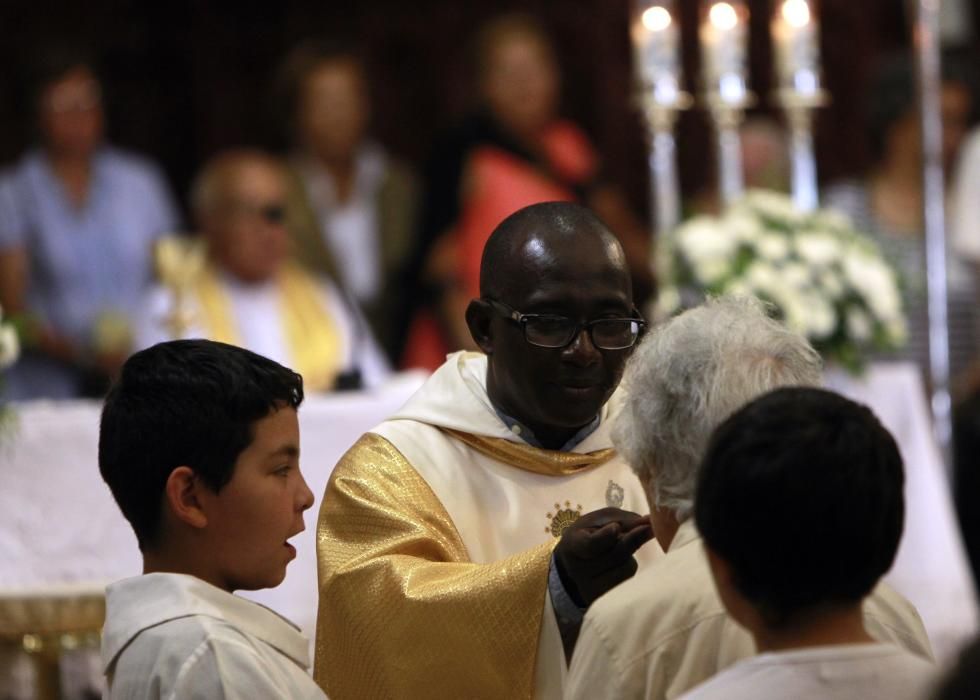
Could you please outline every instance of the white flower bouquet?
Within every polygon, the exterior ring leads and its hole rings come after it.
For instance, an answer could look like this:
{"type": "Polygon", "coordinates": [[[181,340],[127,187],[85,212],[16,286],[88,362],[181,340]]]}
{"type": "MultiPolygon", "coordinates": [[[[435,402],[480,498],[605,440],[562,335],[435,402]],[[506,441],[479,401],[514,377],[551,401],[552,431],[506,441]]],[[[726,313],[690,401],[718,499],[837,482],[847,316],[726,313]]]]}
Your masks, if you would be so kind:
{"type": "Polygon", "coordinates": [[[828,361],[835,362],[851,372],[860,373],[868,353],[896,348],[907,342],[907,330],[897,275],[871,240],[857,232],[848,218],[828,209],[804,214],[795,208],[789,196],[755,189],[719,217],[698,216],[685,221],[661,242],[658,260],[661,291],[656,310],[661,316],[698,303],[703,297],[733,294],[755,296],[773,305],[778,315],[792,328],[805,335],[828,361]]]}

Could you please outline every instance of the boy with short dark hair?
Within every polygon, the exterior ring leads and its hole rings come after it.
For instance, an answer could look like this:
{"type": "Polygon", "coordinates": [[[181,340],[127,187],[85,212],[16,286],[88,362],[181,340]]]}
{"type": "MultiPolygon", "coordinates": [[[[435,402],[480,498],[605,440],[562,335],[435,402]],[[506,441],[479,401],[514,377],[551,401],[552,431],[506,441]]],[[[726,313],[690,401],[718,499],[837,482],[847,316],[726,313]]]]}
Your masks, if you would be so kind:
{"type": "Polygon", "coordinates": [[[313,503],[313,496],[300,472],[297,410],[303,399],[302,378],[293,371],[247,350],[207,340],[163,342],[130,357],[107,398],[102,416],[99,449],[100,472],[135,532],[144,560],[143,574],[108,586],[102,653],[110,698],[222,697],[227,698],[323,698],[309,674],[309,643],[296,627],[265,607],[231,594],[236,590],[278,586],[296,550],[286,541],[304,529],[303,514],[313,503]]]}
{"type": "Polygon", "coordinates": [[[695,502],[695,515],[719,594],[729,614],[753,635],[759,655],[742,661],[682,697],[688,700],[761,700],[790,697],[796,700],[878,698],[897,700],[923,697],[935,673],[930,662],[898,647],[876,642],[863,627],[862,603],[893,563],[902,532],[904,517],[902,458],[892,437],[868,409],[829,391],[807,388],[785,388],[765,395],[735,413],[715,431],[701,467],[695,502]]]}

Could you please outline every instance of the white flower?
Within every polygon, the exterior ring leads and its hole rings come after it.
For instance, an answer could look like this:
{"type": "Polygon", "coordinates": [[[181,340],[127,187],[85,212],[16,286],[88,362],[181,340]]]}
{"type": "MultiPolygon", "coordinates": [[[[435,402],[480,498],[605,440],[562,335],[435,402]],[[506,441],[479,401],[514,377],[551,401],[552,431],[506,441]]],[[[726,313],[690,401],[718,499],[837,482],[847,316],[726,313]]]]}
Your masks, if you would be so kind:
{"type": "Polygon", "coordinates": [[[845,286],[838,273],[830,268],[822,271],[816,276],[818,287],[829,297],[836,300],[841,298],[845,292],[845,286]]]}
{"type": "Polygon", "coordinates": [[[708,286],[712,286],[722,281],[730,272],[731,260],[728,258],[709,258],[711,259],[698,260],[692,261],[692,269],[695,276],[700,283],[708,286]]]}
{"type": "Polygon", "coordinates": [[[6,325],[0,325],[0,369],[11,366],[18,359],[20,350],[19,340],[16,331],[10,324],[6,325]]]}
{"type": "Polygon", "coordinates": [[[715,221],[709,217],[701,216],[692,219],[679,227],[676,232],[676,239],[678,248],[685,257],[693,263],[709,259],[726,258],[733,255],[737,246],[737,242],[733,236],[715,221]]]}
{"type": "Polygon", "coordinates": [[[732,296],[737,296],[750,297],[755,296],[751,287],[742,279],[733,279],[722,290],[725,295],[732,296]]]}
{"type": "Polygon", "coordinates": [[[784,259],[789,255],[790,247],[788,240],[783,236],[779,234],[768,233],[758,237],[754,244],[755,247],[761,257],[769,260],[776,261],[784,259]]]}
{"type": "Polygon", "coordinates": [[[816,232],[801,233],[796,240],[796,249],[799,255],[806,263],[816,267],[826,267],[839,260],[841,253],[841,243],[833,237],[824,233],[816,232]]]}
{"type": "Polygon", "coordinates": [[[768,218],[790,224],[797,224],[803,219],[803,214],[795,205],[790,197],[780,193],[764,190],[750,190],[744,197],[745,204],[760,214],[768,218]]]}
{"type": "Polygon", "coordinates": [[[759,237],[766,234],[766,230],[759,221],[758,218],[747,211],[742,209],[734,208],[723,219],[725,225],[737,243],[753,245],[759,237]]]}
{"type": "Polygon", "coordinates": [[[796,289],[807,289],[811,287],[813,280],[810,271],[805,265],[795,262],[791,262],[782,267],[781,274],[782,283],[796,289]]]}
{"type": "Polygon", "coordinates": [[[831,304],[816,294],[808,294],[803,297],[803,311],[805,318],[806,334],[808,338],[818,340],[826,338],[833,334],[838,320],[836,311],[831,304]]]}
{"type": "Polygon", "coordinates": [[[785,295],[782,299],[775,301],[782,311],[786,325],[792,330],[805,336],[809,335],[806,309],[800,298],[796,296],[785,295]]]}
{"type": "Polygon", "coordinates": [[[803,292],[791,287],[784,287],[773,296],[774,301],[781,309],[788,327],[812,340],[821,340],[831,336],[836,329],[838,321],[837,313],[833,306],[818,294],[811,292],[803,292]]]}
{"type": "Polygon", "coordinates": [[[846,315],[846,323],[847,333],[850,338],[859,343],[865,343],[871,339],[873,330],[872,321],[864,311],[856,308],[851,308],[846,315]]]}
{"type": "Polygon", "coordinates": [[[892,271],[879,259],[863,255],[851,255],[844,259],[843,267],[845,276],[852,287],[860,293],[877,319],[884,321],[901,316],[901,300],[892,271]]]}
{"type": "Polygon", "coordinates": [[[773,292],[781,286],[780,280],[772,266],[764,262],[756,261],[751,263],[746,271],[744,276],[745,282],[757,295],[760,294],[771,296],[773,292]]]}

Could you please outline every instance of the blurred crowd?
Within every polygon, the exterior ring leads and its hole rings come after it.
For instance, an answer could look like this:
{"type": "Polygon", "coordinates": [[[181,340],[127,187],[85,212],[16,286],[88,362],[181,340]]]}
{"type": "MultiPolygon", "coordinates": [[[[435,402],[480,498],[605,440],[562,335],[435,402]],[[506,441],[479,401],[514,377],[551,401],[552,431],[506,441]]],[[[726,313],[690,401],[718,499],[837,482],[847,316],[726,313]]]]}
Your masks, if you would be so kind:
{"type": "MultiPolygon", "coordinates": [[[[31,79],[37,142],[0,175],[0,306],[15,318],[26,352],[3,380],[6,399],[98,397],[130,352],[167,338],[202,336],[240,344],[301,370],[314,391],[372,386],[396,368],[438,366],[449,351],[472,346],[461,311],[478,292],[480,252],[491,229],[507,215],[531,203],[550,200],[580,201],[595,210],[620,239],[627,253],[640,309],[655,294],[648,224],[604,173],[601,155],[580,126],[560,114],[562,76],[550,36],[532,17],[505,14],[484,26],[473,41],[472,110],[438,139],[422,164],[403,163],[372,137],[367,67],[355,46],[311,41],[282,58],[275,98],[286,118],[292,145],[282,154],[245,146],[212,155],[189,185],[187,216],[183,217],[157,165],[107,142],[100,82],[92,56],[69,49],[46,51],[35,64],[31,79]],[[160,249],[170,252],[170,274],[162,274],[160,249]]],[[[822,201],[848,214],[877,241],[902,273],[911,333],[901,358],[915,361],[928,374],[922,171],[913,64],[907,56],[881,60],[867,84],[864,126],[874,159],[866,174],[825,187],[822,201]]],[[[957,398],[969,396],[980,384],[973,366],[978,352],[977,275],[980,263],[980,133],[968,132],[976,105],[969,72],[956,59],[945,62],[942,100],[944,165],[950,186],[948,199],[951,360],[957,398]]],[[[741,130],[746,186],[787,190],[789,162],[784,131],[777,120],[751,115],[741,130]]],[[[718,211],[719,195],[712,187],[688,197],[686,211],[718,211]]]]}
{"type": "Polygon", "coordinates": [[[32,77],[38,142],[0,177],[0,304],[17,322],[26,351],[4,379],[8,399],[98,397],[128,354],[170,336],[202,336],[240,344],[300,369],[312,390],[376,385],[393,367],[437,367],[448,351],[471,344],[461,325],[463,304],[476,293],[480,252],[490,229],[513,210],[541,200],[581,200],[609,220],[628,249],[638,292],[648,299],[652,290],[646,228],[602,176],[600,157],[581,128],[558,115],[560,74],[550,39],[532,18],[508,15],[485,27],[476,43],[477,109],[437,145],[423,176],[390,154],[367,131],[371,116],[364,62],[353,47],[315,42],[299,46],[282,60],[279,96],[287,110],[292,146],[286,154],[272,154],[248,146],[217,154],[202,166],[190,189],[189,220],[183,221],[157,165],[106,142],[100,80],[90,56],[69,50],[45,52],[32,77]],[[156,269],[161,247],[182,252],[188,273],[178,282],[156,269]],[[204,252],[201,265],[192,263],[194,246],[171,244],[196,240],[204,252]]]}

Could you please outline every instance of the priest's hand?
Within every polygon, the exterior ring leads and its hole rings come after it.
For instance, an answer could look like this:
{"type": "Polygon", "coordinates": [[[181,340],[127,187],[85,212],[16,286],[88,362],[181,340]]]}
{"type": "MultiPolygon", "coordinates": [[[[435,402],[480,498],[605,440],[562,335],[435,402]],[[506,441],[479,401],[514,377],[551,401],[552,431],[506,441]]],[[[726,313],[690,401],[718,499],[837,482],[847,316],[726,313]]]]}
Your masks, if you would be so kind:
{"type": "Polygon", "coordinates": [[[637,563],[633,556],[634,552],[654,536],[649,517],[615,508],[604,508],[582,516],[565,530],[554,552],[554,556],[559,575],[567,592],[580,607],[587,607],[600,596],[618,584],[633,576],[637,569],[637,563]]]}

